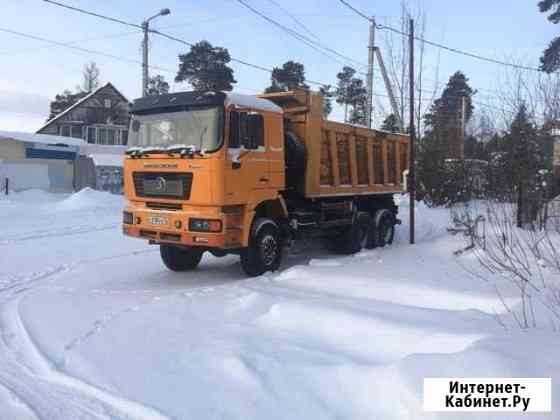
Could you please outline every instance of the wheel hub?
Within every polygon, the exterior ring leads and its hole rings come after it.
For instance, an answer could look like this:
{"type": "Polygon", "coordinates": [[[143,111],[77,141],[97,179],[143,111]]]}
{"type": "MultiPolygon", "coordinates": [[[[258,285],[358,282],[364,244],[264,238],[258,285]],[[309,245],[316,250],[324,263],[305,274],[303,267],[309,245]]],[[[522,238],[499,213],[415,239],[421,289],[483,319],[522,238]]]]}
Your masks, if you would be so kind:
{"type": "Polygon", "coordinates": [[[267,235],[261,240],[260,250],[262,258],[263,263],[267,266],[269,266],[273,264],[278,255],[278,244],[275,238],[271,235],[267,235]]]}

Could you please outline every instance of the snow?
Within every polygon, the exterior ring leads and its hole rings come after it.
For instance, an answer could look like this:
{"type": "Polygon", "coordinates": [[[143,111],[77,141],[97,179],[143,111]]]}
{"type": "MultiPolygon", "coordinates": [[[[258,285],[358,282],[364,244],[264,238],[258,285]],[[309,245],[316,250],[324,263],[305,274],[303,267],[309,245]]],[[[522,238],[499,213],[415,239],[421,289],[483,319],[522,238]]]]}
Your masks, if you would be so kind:
{"type": "Polygon", "coordinates": [[[88,155],[93,159],[95,166],[104,166],[119,167],[123,167],[123,163],[124,157],[123,155],[113,154],[92,154],[88,155]]]}
{"type": "MultiPolygon", "coordinates": [[[[329,254],[316,243],[303,243],[290,254],[280,271],[251,279],[244,276],[234,255],[219,259],[206,254],[197,272],[172,274],[163,267],[156,247],[122,235],[120,224],[124,198],[87,188],[75,194],[51,194],[35,190],[0,197],[0,418],[203,419],[454,419],[557,419],[557,413],[453,413],[423,413],[422,408],[422,385],[424,377],[552,377],[553,411],[560,405],[560,334],[551,330],[546,317],[539,318],[537,329],[518,330],[495,292],[496,285],[511,308],[519,307],[520,299],[506,278],[478,279],[467,272],[478,264],[472,254],[452,255],[464,245],[462,238],[446,233],[450,212],[417,205],[417,245],[407,245],[407,222],[399,227],[394,246],[341,257],[329,254]],[[498,314],[507,329],[495,321],[498,314]]],[[[407,202],[401,201],[402,220],[406,221],[407,202]]]]}
{"type": "Polygon", "coordinates": [[[3,139],[13,139],[19,141],[52,145],[57,144],[65,144],[69,146],[79,146],[85,144],[84,140],[76,138],[59,136],[24,132],[10,131],[0,130],[0,141],[3,139]]]}
{"type": "Polygon", "coordinates": [[[282,108],[273,103],[272,101],[261,98],[255,96],[228,92],[224,92],[226,95],[226,106],[233,104],[239,107],[255,109],[272,112],[279,113],[283,112],[282,108]]]}

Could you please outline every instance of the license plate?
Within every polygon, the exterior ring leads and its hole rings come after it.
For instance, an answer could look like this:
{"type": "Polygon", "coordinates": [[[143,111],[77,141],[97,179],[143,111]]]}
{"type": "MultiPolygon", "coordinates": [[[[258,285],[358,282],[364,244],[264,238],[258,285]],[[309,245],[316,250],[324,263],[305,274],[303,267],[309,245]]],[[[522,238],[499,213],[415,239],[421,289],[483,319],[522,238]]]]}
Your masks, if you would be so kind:
{"type": "Polygon", "coordinates": [[[169,223],[167,218],[159,216],[150,216],[149,219],[149,223],[152,225],[156,225],[160,226],[164,225],[168,225],[168,223],[169,223]]]}

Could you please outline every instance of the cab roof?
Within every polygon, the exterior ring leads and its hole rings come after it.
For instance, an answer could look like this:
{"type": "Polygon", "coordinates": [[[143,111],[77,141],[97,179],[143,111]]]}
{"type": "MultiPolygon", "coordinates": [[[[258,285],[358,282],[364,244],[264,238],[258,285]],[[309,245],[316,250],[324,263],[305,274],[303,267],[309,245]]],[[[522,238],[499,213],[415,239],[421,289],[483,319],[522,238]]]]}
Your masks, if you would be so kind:
{"type": "Polygon", "coordinates": [[[242,108],[247,108],[271,112],[282,113],[282,109],[271,101],[253,96],[227,92],[192,92],[181,92],[143,97],[135,100],[131,108],[131,114],[149,114],[157,112],[176,112],[194,106],[226,106],[233,105],[242,108]]]}

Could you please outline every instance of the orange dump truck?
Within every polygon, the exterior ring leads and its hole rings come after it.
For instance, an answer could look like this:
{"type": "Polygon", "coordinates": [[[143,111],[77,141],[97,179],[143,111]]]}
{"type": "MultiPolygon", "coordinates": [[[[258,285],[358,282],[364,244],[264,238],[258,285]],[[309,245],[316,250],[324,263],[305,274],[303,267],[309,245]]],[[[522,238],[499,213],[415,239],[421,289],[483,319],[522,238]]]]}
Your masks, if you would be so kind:
{"type": "Polygon", "coordinates": [[[295,91],[254,96],[217,92],[186,92],[147,97],[136,100],[133,105],[127,155],[124,164],[125,195],[129,203],[123,213],[123,232],[127,235],[144,239],[159,246],[163,262],[171,270],[182,271],[195,269],[205,251],[217,256],[240,254],[242,267],[248,275],[254,276],[279,268],[284,249],[296,240],[312,237],[322,237],[333,251],[347,254],[391,243],[398,220],[393,194],[403,191],[403,173],[408,169],[409,137],[325,120],[322,115],[323,101],[321,95],[305,91],[295,91]]]}

